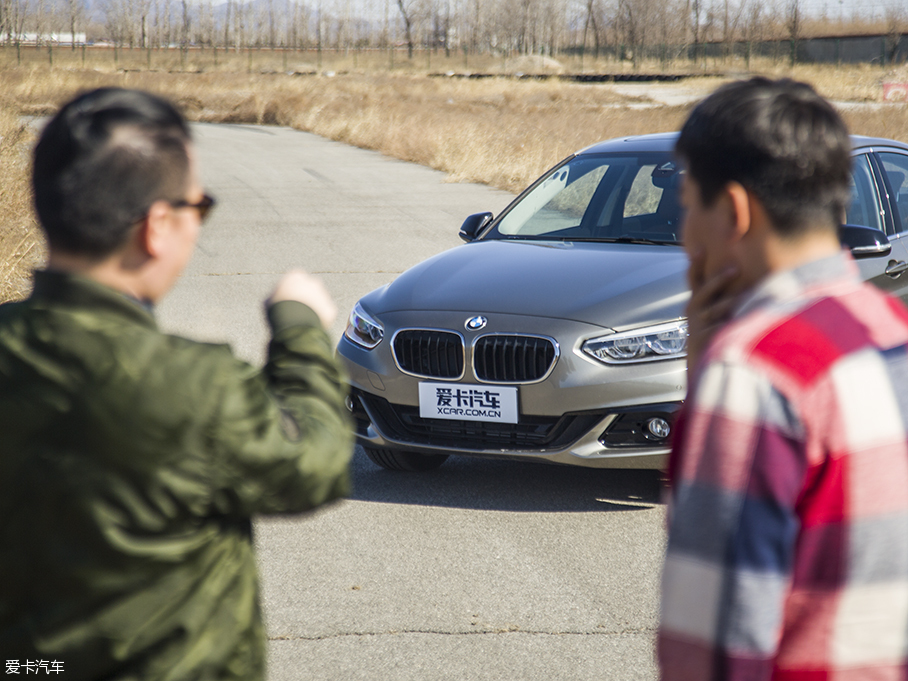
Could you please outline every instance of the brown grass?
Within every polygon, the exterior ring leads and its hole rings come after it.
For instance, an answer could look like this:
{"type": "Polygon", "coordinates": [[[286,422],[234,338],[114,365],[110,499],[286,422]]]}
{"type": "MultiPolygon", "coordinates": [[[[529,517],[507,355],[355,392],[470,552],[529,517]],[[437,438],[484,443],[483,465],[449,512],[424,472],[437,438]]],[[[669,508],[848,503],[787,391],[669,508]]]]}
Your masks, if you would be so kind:
{"type": "Polygon", "coordinates": [[[285,125],[444,170],[456,181],[477,181],[512,190],[520,189],[549,165],[570,152],[604,138],[648,131],[680,123],[683,111],[629,110],[622,106],[634,100],[613,93],[609,87],[569,84],[554,81],[472,80],[403,75],[357,74],[334,77],[297,77],[275,74],[193,74],[73,72],[32,68],[0,71],[0,102],[32,116],[49,114],[77,91],[104,85],[138,87],[160,93],[175,101],[190,119],[205,122],[234,122],[285,125]]]}
{"type": "Polygon", "coordinates": [[[28,171],[28,152],[32,135],[15,112],[3,107],[0,111],[0,301],[19,297],[29,288],[29,272],[43,259],[43,247],[31,210],[31,197],[27,179],[28,171]]]}
{"type": "MultiPolygon", "coordinates": [[[[40,254],[28,205],[27,176],[28,133],[18,124],[18,115],[48,115],[78,91],[105,85],[143,88],[161,94],[176,102],[191,120],[286,125],[445,171],[453,181],[475,181],[517,192],[566,154],[605,138],[675,129],[681,124],[690,106],[656,106],[645,96],[621,95],[609,85],[582,85],[557,81],[481,80],[427,77],[423,74],[391,72],[351,73],[334,77],[219,72],[182,73],[65,69],[36,65],[0,68],[0,173],[0,284],[0,300],[24,294],[23,275],[40,254]]],[[[788,75],[812,82],[821,93],[835,100],[879,103],[884,79],[908,81],[908,72],[886,72],[868,67],[833,69],[826,67],[798,67],[792,71],[767,63],[760,70],[770,76],[788,75]]],[[[908,141],[908,106],[889,106],[884,110],[846,108],[842,112],[854,132],[908,141]]],[[[703,96],[726,78],[703,76],[665,87],[703,96]]]]}

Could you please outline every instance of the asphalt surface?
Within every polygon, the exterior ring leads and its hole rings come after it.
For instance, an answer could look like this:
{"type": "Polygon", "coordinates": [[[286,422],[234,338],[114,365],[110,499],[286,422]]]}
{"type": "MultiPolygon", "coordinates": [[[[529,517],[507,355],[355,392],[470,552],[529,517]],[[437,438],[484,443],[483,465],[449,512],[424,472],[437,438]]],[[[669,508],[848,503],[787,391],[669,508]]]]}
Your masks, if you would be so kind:
{"type": "MultiPolygon", "coordinates": [[[[255,525],[269,644],[269,681],[305,679],[390,681],[477,680],[645,680],[657,678],[652,649],[658,608],[658,581],[665,542],[658,476],[652,472],[608,471],[458,457],[432,473],[393,473],[374,466],[359,449],[354,458],[354,496],[309,516],[259,519],[255,525]]],[[[237,125],[195,127],[204,184],[221,201],[203,230],[198,250],[185,275],[158,311],[163,328],[204,340],[229,342],[241,357],[260,363],[267,338],[260,304],[283,271],[296,266],[321,274],[341,312],[332,332],[339,339],[347,313],[359,297],[430,255],[458,245],[457,230],[466,215],[486,210],[499,212],[513,197],[483,186],[447,183],[441,173],[288,129],[237,125]]]]}

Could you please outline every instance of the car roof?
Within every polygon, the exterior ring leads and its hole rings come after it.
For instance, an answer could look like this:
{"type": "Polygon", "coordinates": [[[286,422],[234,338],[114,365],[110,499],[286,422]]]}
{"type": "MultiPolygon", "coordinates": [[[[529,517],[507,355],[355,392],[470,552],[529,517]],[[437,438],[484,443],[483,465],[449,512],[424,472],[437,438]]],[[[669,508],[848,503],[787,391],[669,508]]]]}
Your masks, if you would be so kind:
{"type": "Polygon", "coordinates": [[[658,133],[617,138],[606,140],[590,146],[578,152],[577,155],[584,154],[590,154],[624,152],[636,153],[643,152],[668,152],[673,151],[679,132],[669,132],[667,133],[658,133]]]}
{"type": "MultiPolygon", "coordinates": [[[[668,132],[624,137],[607,140],[600,142],[578,151],[576,155],[607,153],[673,152],[679,133],[677,132],[668,132]]],[[[895,140],[857,135],[850,135],[853,149],[872,147],[894,147],[908,152],[908,144],[895,140]]]]}
{"type": "Polygon", "coordinates": [[[869,147],[894,147],[908,152],[908,144],[895,140],[883,138],[872,137],[857,135],[851,135],[853,149],[869,147]]]}

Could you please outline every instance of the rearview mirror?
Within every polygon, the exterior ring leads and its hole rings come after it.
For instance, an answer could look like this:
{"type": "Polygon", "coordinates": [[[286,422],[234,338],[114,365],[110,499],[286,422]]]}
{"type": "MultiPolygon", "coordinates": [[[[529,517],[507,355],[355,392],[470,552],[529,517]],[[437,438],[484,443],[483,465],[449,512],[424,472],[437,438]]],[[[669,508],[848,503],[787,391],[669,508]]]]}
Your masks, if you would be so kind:
{"type": "Polygon", "coordinates": [[[854,258],[860,258],[877,257],[887,255],[891,252],[891,245],[885,234],[877,229],[865,226],[847,224],[839,226],[839,238],[842,244],[849,248],[854,258]]]}
{"type": "Polygon", "coordinates": [[[459,237],[466,242],[473,241],[476,237],[493,219],[493,214],[489,212],[483,212],[470,215],[465,220],[460,228],[459,237]]]}

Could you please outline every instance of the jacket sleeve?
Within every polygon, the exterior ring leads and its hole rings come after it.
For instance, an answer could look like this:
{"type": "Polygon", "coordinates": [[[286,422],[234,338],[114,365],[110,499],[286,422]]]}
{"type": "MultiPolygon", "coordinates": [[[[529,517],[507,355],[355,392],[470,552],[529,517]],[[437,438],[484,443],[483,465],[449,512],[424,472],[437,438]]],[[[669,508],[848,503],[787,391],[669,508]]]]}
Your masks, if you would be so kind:
{"type": "Polygon", "coordinates": [[[296,301],[282,301],[270,307],[267,312],[272,334],[266,366],[260,371],[235,359],[223,372],[220,393],[209,433],[215,489],[212,501],[217,512],[231,516],[301,512],[350,493],[349,461],[352,455],[352,430],[345,402],[348,386],[343,373],[333,354],[333,348],[314,311],[296,301]]]}
{"type": "Polygon", "coordinates": [[[791,578],[798,527],[796,504],[806,470],[803,430],[787,401],[761,373],[749,367],[717,363],[706,368],[689,405],[684,433],[678,447],[674,486],[670,504],[669,541],[663,577],[663,591],[658,653],[663,681],[770,681],[783,623],[785,600],[791,578]]]}

